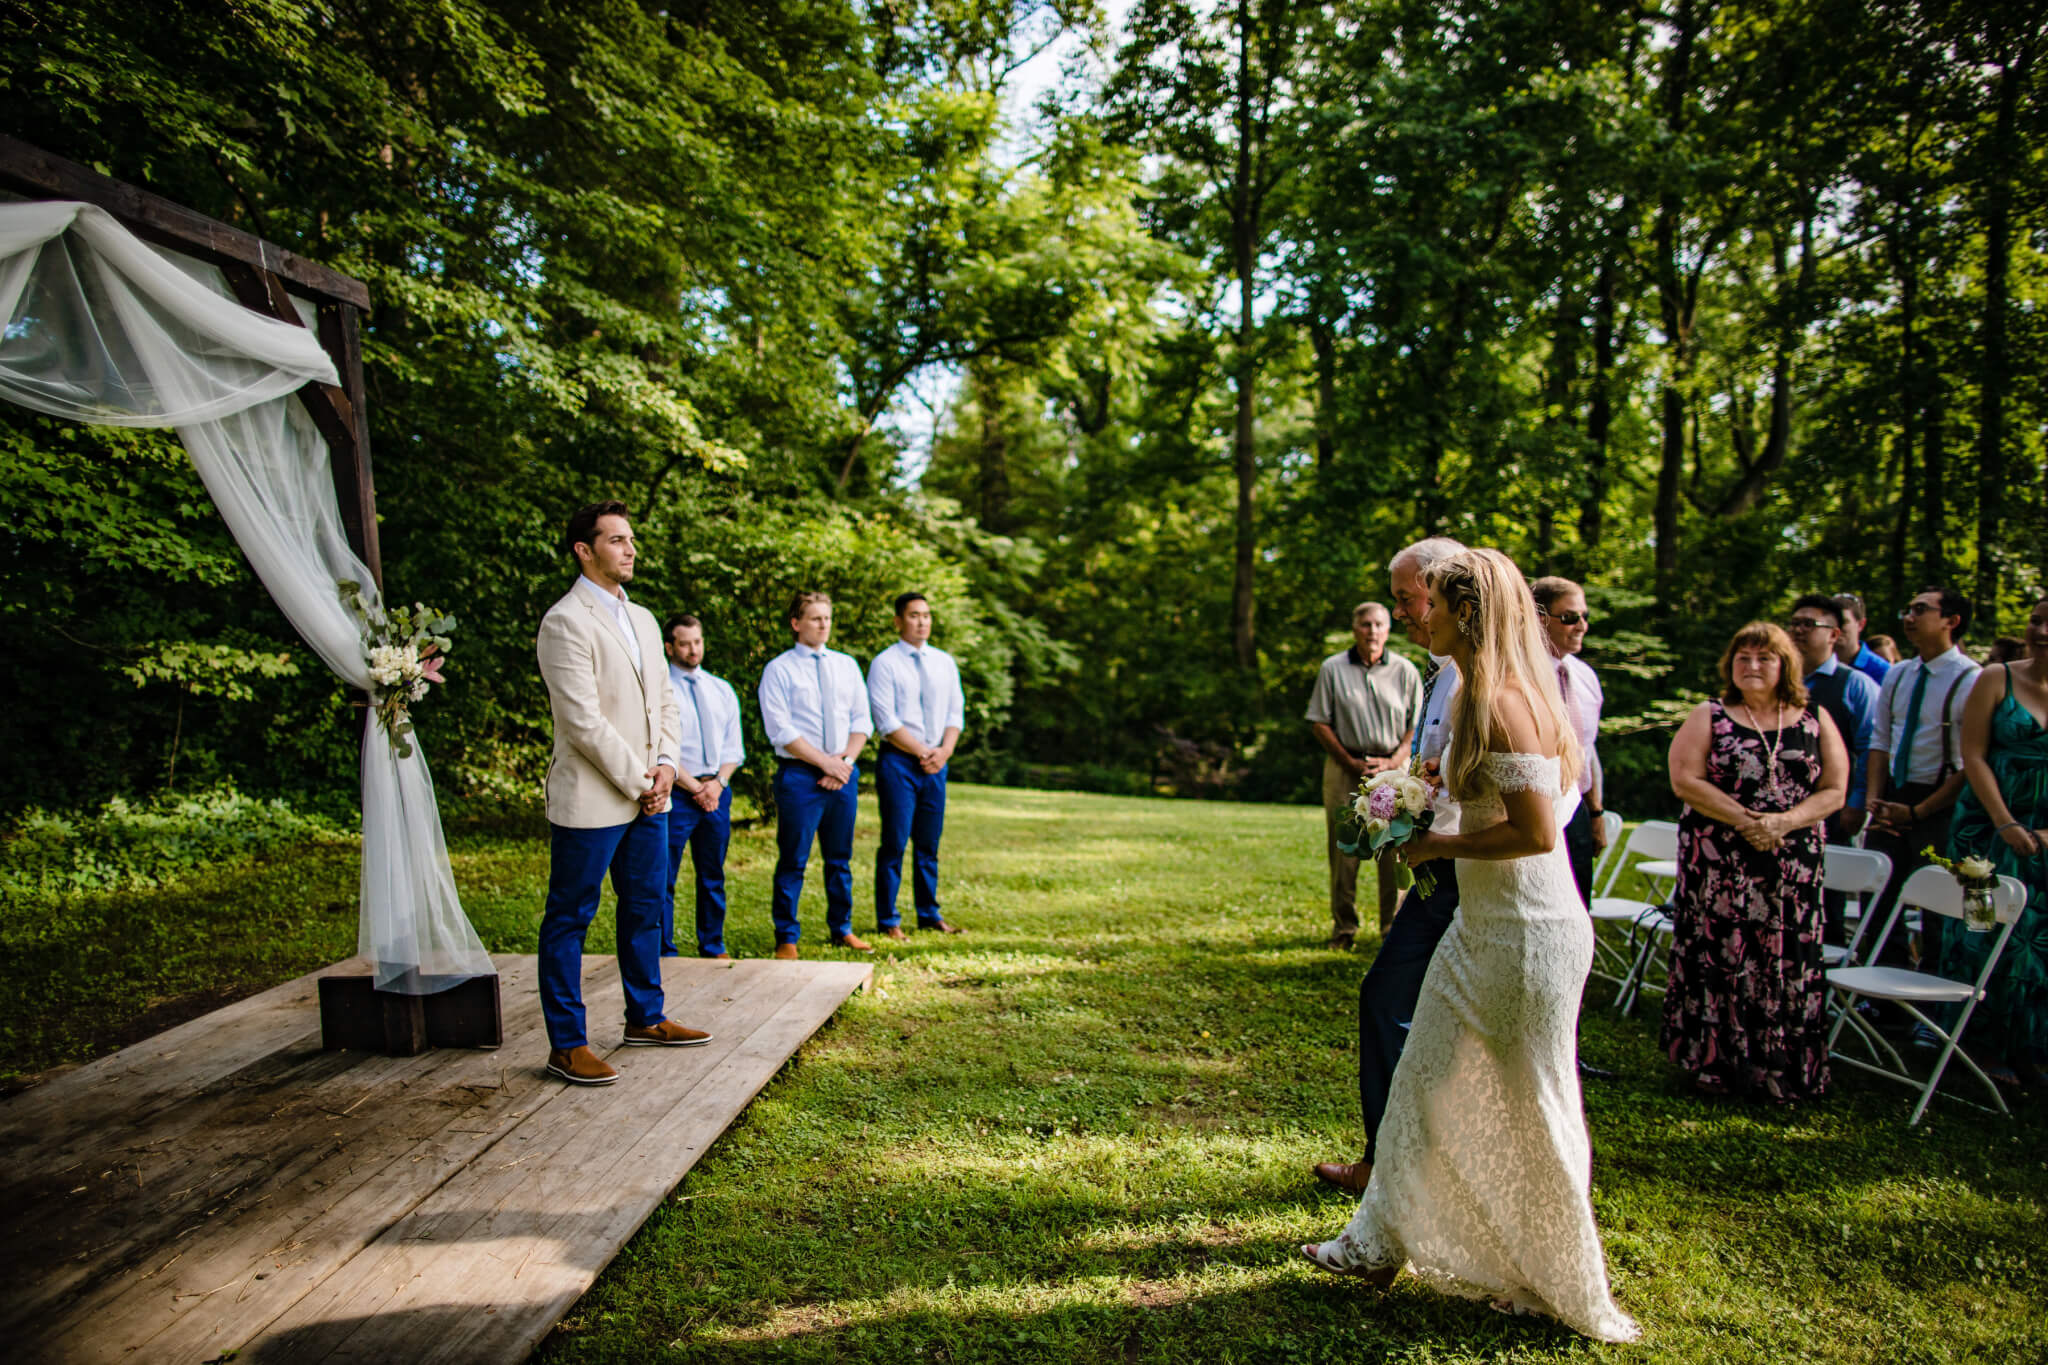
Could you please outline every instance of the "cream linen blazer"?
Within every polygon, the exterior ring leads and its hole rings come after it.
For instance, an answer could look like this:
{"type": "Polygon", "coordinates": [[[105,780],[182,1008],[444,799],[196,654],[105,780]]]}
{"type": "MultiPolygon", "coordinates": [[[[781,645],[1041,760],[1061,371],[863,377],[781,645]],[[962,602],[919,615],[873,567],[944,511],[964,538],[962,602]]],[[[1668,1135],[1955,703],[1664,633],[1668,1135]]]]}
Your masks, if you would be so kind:
{"type": "Polygon", "coordinates": [[[549,823],[572,828],[599,828],[627,824],[638,816],[638,797],[652,785],[645,775],[659,755],[675,755],[679,747],[680,709],[667,675],[657,622],[647,608],[628,602],[626,612],[639,645],[639,660],[632,658],[615,624],[585,590],[575,585],[546,613],[538,632],[536,656],[550,695],[554,737],[546,784],[546,812],[549,823]]]}

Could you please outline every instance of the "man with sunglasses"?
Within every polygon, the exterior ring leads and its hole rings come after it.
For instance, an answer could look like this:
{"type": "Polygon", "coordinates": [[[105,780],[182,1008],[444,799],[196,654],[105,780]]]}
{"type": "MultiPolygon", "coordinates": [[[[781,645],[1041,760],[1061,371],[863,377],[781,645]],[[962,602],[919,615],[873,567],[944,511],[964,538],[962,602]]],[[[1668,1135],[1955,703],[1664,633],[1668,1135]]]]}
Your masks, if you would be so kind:
{"type": "Polygon", "coordinates": [[[1839,637],[1835,649],[1837,659],[1870,679],[1873,683],[1881,685],[1892,665],[1890,661],[1874,652],[1862,639],[1867,622],[1867,615],[1862,598],[1858,594],[1845,592],[1833,595],[1832,600],[1838,609],[1839,637]]]}
{"type": "MultiPolygon", "coordinates": [[[[1866,767],[1870,827],[1865,846],[1889,855],[1893,867],[1892,878],[1870,912],[1886,916],[1904,880],[1923,863],[1921,851],[1931,845],[1945,846],[1950,813],[1964,783],[1961,755],[1961,716],[1980,667],[1955,644],[1971,618],[1971,603],[1959,592],[1939,586],[1922,589],[1900,614],[1901,631],[1917,653],[1891,668],[1881,688],[1866,767]]],[[[1866,961],[1877,961],[1889,945],[1873,944],[1866,961]]],[[[1903,944],[1888,955],[1895,963],[1905,957],[1903,944]]]]}
{"type": "Polygon", "coordinates": [[[1604,694],[1594,670],[1579,657],[1592,619],[1581,586],[1567,578],[1546,575],[1530,585],[1549,653],[1556,663],[1560,692],[1584,756],[1578,779],[1581,801],[1563,832],[1572,871],[1584,901],[1591,908],[1593,867],[1605,845],[1602,787],[1597,745],[1604,694]]]}

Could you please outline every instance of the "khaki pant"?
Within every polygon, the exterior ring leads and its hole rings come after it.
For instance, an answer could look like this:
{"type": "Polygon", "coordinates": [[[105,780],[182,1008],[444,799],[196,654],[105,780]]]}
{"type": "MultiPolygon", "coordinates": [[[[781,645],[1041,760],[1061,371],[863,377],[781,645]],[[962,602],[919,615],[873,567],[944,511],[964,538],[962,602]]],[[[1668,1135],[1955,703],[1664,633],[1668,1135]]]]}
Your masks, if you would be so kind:
{"type": "MultiPolygon", "coordinates": [[[[1352,937],[1360,926],[1356,909],[1356,889],[1361,859],[1340,852],[1338,840],[1359,780],[1327,754],[1323,766],[1322,793],[1326,819],[1326,851],[1329,864],[1333,937],[1352,937]]],[[[1389,862],[1375,862],[1379,927],[1382,934],[1392,925],[1400,894],[1396,868],[1389,862]]]]}

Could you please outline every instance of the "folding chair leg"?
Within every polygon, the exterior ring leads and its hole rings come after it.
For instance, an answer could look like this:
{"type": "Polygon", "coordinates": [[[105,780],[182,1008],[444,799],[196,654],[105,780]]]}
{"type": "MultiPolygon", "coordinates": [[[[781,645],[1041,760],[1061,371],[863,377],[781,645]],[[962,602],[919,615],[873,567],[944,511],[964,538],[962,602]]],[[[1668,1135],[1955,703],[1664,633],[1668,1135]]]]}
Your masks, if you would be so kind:
{"type": "Polygon", "coordinates": [[[1967,1007],[1953,1035],[1949,1033],[1909,1004],[1901,1002],[1906,1011],[1922,1024],[1931,1029],[1944,1040],[1944,1046],[1908,1123],[1908,1128],[1915,1126],[1926,1110],[1952,1057],[1959,1057],[1965,1067],[1977,1077],[1991,1095],[1997,1112],[2010,1115],[2010,1111],[1996,1085],[1967,1052],[1960,1049],[1958,1040],[1972,1010],[1967,1007]]]}

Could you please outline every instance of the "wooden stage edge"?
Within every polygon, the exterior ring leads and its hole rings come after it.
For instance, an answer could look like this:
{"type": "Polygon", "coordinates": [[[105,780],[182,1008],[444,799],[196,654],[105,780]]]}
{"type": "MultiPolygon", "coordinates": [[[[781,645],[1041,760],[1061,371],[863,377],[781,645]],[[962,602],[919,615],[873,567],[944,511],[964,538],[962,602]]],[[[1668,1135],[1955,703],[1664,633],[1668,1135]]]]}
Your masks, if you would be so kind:
{"type": "Polygon", "coordinates": [[[499,955],[505,1041],[499,1051],[441,1050],[404,1058],[321,1050],[316,982],[331,967],[234,1004],[0,1102],[0,1205],[10,1210],[0,1248],[0,1338],[19,1361],[356,1361],[523,1361],[706,1150],[788,1060],[872,974],[868,963],[665,960],[668,1015],[715,1035],[703,1048],[617,1048],[624,1004],[614,958],[586,958],[585,997],[593,1045],[623,1073],[610,1088],[570,1088],[543,1075],[546,1051],[533,956],[499,955]]]}

